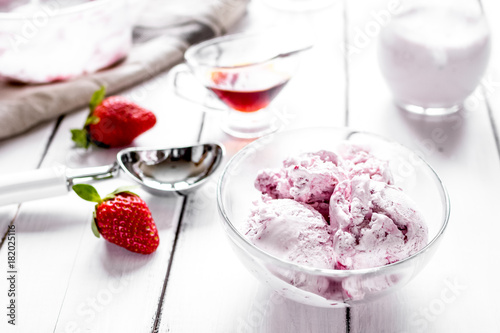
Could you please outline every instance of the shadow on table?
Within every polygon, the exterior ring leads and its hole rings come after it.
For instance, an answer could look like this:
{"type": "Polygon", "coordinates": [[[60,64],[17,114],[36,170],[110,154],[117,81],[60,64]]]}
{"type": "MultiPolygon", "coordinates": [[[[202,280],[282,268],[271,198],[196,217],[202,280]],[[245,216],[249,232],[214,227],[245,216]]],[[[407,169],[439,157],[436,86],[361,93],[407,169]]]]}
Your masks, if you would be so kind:
{"type": "Polygon", "coordinates": [[[88,149],[80,148],[74,148],[68,151],[65,157],[64,165],[70,168],[77,168],[92,167],[106,165],[114,163],[116,160],[116,154],[122,149],[127,147],[119,148],[113,148],[109,149],[99,148],[92,145],[88,149]]]}
{"type": "Polygon", "coordinates": [[[368,303],[354,305],[348,310],[341,308],[330,309],[308,306],[289,300],[262,286],[255,298],[251,308],[244,318],[240,318],[238,322],[238,332],[257,332],[261,333],[274,332],[313,332],[317,333],[374,332],[380,333],[387,332],[407,332],[411,324],[406,303],[399,294],[392,294],[368,303]],[[349,323],[349,330],[345,327],[349,323]]]}
{"type": "Polygon", "coordinates": [[[271,290],[261,286],[257,294],[249,311],[243,317],[238,319],[237,326],[237,332],[254,332],[265,333],[286,332],[293,333],[297,332],[334,333],[346,333],[345,320],[345,309],[341,308],[331,309],[321,308],[304,305],[288,299],[271,290]]]}
{"type": "MultiPolygon", "coordinates": [[[[104,247],[103,251],[99,251],[99,260],[104,270],[112,277],[119,277],[125,273],[133,272],[140,269],[153,259],[157,254],[157,252],[149,255],[134,253],[109,242],[105,241],[104,247]]],[[[157,251],[161,250],[159,247],[157,251]]]]}
{"type": "Polygon", "coordinates": [[[409,131],[413,132],[418,147],[424,158],[437,153],[449,156],[462,145],[462,142],[469,118],[474,116],[473,111],[464,109],[452,114],[444,116],[430,116],[413,114],[401,109],[398,109],[399,114],[406,124],[409,131]]]}
{"type": "Polygon", "coordinates": [[[408,307],[402,299],[395,294],[391,294],[379,299],[365,304],[361,304],[351,307],[350,312],[350,332],[355,333],[359,332],[396,333],[414,332],[414,330],[407,330],[411,323],[411,316],[408,315],[408,307]]]}

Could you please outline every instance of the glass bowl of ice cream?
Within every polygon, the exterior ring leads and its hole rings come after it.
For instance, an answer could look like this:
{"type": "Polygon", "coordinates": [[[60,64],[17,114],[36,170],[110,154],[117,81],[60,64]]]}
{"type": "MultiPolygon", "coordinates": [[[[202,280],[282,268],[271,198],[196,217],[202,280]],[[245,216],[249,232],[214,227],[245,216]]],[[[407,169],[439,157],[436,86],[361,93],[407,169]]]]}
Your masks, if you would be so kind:
{"type": "Polygon", "coordinates": [[[69,0],[65,1],[47,0],[0,0],[0,79],[9,81],[40,84],[67,80],[85,74],[92,73],[116,63],[126,57],[132,45],[132,27],[143,4],[137,0],[69,0]]]}
{"type": "Polygon", "coordinates": [[[309,305],[324,307],[345,307],[357,303],[370,301],[403,286],[420,272],[435,252],[449,219],[450,205],[447,193],[437,174],[422,158],[406,147],[373,134],[342,128],[307,128],[268,135],[248,145],[233,157],[221,175],[217,189],[218,205],[224,228],[236,253],[246,267],[260,280],[284,297],[309,305]]]}

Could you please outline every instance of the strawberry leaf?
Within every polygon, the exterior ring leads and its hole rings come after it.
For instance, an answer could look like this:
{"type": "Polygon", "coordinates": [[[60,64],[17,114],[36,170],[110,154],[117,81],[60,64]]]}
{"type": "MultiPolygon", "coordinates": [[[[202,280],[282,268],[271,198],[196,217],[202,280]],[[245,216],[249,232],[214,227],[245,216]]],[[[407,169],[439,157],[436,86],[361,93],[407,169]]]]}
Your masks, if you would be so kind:
{"type": "Polygon", "coordinates": [[[106,88],[105,86],[101,86],[99,90],[95,91],[91,98],[91,100],[89,104],[90,112],[90,116],[94,110],[103,100],[105,96],[106,92],[106,88]]]}
{"type": "Polygon", "coordinates": [[[92,125],[93,124],[97,124],[100,120],[100,118],[96,116],[92,115],[87,118],[84,126],[92,125]]]}
{"type": "Polygon", "coordinates": [[[95,91],[93,95],[89,104],[90,111],[88,116],[85,122],[83,129],[71,129],[72,136],[72,140],[75,142],[76,146],[81,147],[87,149],[91,142],[90,142],[88,133],[86,129],[89,125],[96,124],[100,121],[100,118],[93,115],[94,110],[103,100],[105,96],[106,89],[103,85],[99,90],[95,91]]]}
{"type": "Polygon", "coordinates": [[[84,184],[77,184],[72,186],[72,188],[78,196],[87,201],[99,203],[103,202],[102,201],[97,191],[92,185],[84,184]]]}
{"type": "Polygon", "coordinates": [[[94,210],[94,212],[91,224],[92,231],[94,235],[98,238],[100,238],[100,233],[97,226],[96,221],[96,213],[94,210]]]}
{"type": "Polygon", "coordinates": [[[88,139],[87,131],[84,129],[71,129],[72,139],[75,142],[76,146],[83,148],[88,148],[90,143],[88,139]]]}

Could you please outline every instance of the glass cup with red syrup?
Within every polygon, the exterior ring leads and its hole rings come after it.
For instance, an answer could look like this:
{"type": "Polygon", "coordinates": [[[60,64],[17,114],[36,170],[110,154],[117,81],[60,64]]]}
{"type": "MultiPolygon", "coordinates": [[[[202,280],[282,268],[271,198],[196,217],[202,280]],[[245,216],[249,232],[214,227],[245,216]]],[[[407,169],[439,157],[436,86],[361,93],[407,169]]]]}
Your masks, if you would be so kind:
{"type": "Polygon", "coordinates": [[[184,98],[202,105],[208,108],[227,111],[220,127],[227,133],[237,138],[256,138],[275,131],[281,127],[280,117],[269,105],[285,86],[298,68],[302,52],[312,47],[308,39],[290,31],[280,30],[273,30],[261,33],[228,35],[223,37],[215,38],[190,47],[185,54],[185,64],[177,66],[172,70],[173,87],[177,94],[184,98]],[[189,77],[194,78],[197,83],[188,83],[189,77]],[[204,87],[203,92],[199,88],[199,83],[204,87]]]}

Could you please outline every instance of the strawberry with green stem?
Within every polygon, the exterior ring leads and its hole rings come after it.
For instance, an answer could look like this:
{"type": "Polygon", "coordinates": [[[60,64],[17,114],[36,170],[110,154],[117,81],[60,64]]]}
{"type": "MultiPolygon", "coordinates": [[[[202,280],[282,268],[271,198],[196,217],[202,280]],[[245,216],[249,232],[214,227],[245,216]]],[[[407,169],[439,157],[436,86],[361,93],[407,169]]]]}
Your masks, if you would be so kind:
{"type": "Polygon", "coordinates": [[[94,93],[89,104],[90,111],[88,116],[82,129],[71,129],[72,139],[78,147],[88,148],[91,143],[104,148],[122,147],[130,144],[134,139],[154,126],[156,122],[156,118],[153,112],[143,108],[132,102],[120,96],[112,96],[105,99],[106,90],[104,85],[94,93]]]}
{"type": "Polygon", "coordinates": [[[77,184],[72,187],[78,196],[85,200],[96,203],[95,209],[92,222],[92,229],[97,238],[103,235],[103,238],[130,251],[143,254],[149,254],[155,251],[159,244],[159,238],[158,231],[147,204],[137,195],[129,191],[128,188],[120,188],[102,198],[93,186],[85,184],[77,184]]]}

